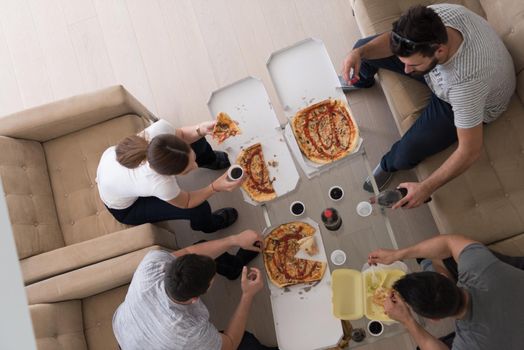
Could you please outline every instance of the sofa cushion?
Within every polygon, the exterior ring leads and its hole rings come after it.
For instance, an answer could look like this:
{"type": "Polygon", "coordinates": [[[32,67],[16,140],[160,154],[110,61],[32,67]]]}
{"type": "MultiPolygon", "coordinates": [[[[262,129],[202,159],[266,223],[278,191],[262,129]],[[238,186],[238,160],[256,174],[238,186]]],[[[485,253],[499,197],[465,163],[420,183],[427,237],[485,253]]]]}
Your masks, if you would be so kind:
{"type": "Polygon", "coordinates": [[[82,314],[82,306],[80,300],[75,300],[53,304],[45,304],[31,305],[29,308],[32,320],[37,346],[39,350],[77,350],[88,349],[85,339],[84,334],[82,314]]]}
{"type": "MultiPolygon", "coordinates": [[[[506,112],[494,122],[484,127],[484,144],[482,156],[464,173],[436,191],[433,195],[433,201],[429,204],[440,232],[471,235],[484,243],[489,243],[505,239],[524,232],[524,132],[524,107],[519,98],[514,95],[506,112]]],[[[422,162],[416,169],[419,179],[425,179],[446,160],[454,150],[456,145],[422,162]]]]}
{"type": "Polygon", "coordinates": [[[0,136],[0,176],[1,176],[19,259],[22,259],[64,246],[62,235],[58,222],[44,154],[41,144],[37,142],[14,139],[8,137],[0,136]]]}
{"type": "Polygon", "coordinates": [[[524,2],[521,0],[480,0],[486,14],[487,19],[491,25],[497,32],[504,42],[513,59],[518,79],[517,92],[522,102],[524,102],[524,12],[524,2]]]}
{"type": "Polygon", "coordinates": [[[175,236],[170,232],[152,224],[143,224],[112,233],[86,241],[74,244],[28,258],[20,261],[21,269],[25,284],[33,283],[41,280],[47,278],[92,264],[148,247],[158,245],[175,250],[176,248],[175,236]]]}
{"type": "Polygon", "coordinates": [[[44,150],[46,157],[60,225],[63,233],[65,244],[68,245],[91,239],[111,232],[123,230],[126,226],[117,222],[108,211],[100,200],[95,180],[97,167],[102,153],[109,147],[117,143],[126,136],[138,133],[146,126],[145,120],[135,115],[125,115],[44,143],[44,150]]]}
{"type": "Polygon", "coordinates": [[[510,238],[490,245],[489,248],[494,250],[500,253],[511,256],[520,256],[520,257],[524,256],[524,233],[510,238]]]}
{"type": "Polygon", "coordinates": [[[361,32],[364,37],[391,30],[393,22],[399,18],[402,13],[412,6],[417,4],[428,5],[439,3],[446,3],[459,4],[468,8],[478,14],[485,17],[484,12],[478,0],[405,0],[401,1],[367,0],[352,0],[352,6],[356,15],[355,18],[361,32]]]}
{"type": "Polygon", "coordinates": [[[83,299],[82,303],[84,330],[85,337],[90,350],[118,350],[118,344],[115,338],[112,328],[112,318],[114,313],[120,304],[124,301],[129,285],[130,284],[117,288],[83,299]]]}

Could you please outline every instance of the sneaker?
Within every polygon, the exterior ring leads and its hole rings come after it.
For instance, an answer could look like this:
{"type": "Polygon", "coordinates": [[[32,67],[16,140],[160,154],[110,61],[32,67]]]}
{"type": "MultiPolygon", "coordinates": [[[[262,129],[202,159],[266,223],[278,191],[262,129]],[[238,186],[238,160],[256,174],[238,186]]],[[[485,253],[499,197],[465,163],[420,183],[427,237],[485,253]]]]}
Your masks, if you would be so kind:
{"type": "Polygon", "coordinates": [[[227,153],[220,151],[214,151],[214,152],[216,156],[215,160],[211,163],[203,165],[200,167],[214,170],[219,170],[229,168],[231,164],[230,163],[227,153]]]}
{"type": "MultiPolygon", "coordinates": [[[[391,179],[394,173],[385,171],[381,168],[380,164],[378,165],[377,165],[373,172],[373,175],[377,184],[379,192],[380,191],[381,191],[387,186],[391,179]]],[[[374,191],[371,183],[371,179],[368,177],[365,181],[363,187],[364,190],[371,193],[374,193],[374,191]]]]}
{"type": "Polygon", "coordinates": [[[238,218],[238,213],[236,209],[234,208],[226,207],[228,208],[223,208],[215,211],[212,215],[220,216],[222,219],[222,223],[217,226],[216,230],[224,229],[232,225],[238,218]]]}

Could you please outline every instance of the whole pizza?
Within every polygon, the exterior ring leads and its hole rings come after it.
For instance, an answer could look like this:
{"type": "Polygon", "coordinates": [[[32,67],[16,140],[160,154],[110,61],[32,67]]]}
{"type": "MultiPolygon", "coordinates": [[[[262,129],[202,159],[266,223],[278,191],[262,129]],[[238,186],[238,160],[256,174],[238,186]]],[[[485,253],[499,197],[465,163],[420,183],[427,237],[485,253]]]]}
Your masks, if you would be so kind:
{"type": "Polygon", "coordinates": [[[272,283],[281,288],[291,285],[322,280],[326,267],[326,262],[314,261],[294,257],[300,248],[299,240],[314,235],[316,229],[309,224],[302,222],[290,222],[292,223],[283,224],[271,231],[264,239],[263,257],[266,270],[272,283]]]}
{"type": "Polygon", "coordinates": [[[266,165],[263,155],[261,143],[257,143],[241,151],[237,159],[237,164],[241,166],[245,171],[244,180],[242,184],[243,190],[255,201],[261,202],[268,201],[276,197],[276,193],[274,189],[270,178],[269,171],[266,165]]]}
{"type": "Polygon", "coordinates": [[[215,125],[213,129],[212,136],[219,144],[225,140],[230,137],[235,136],[241,133],[240,129],[235,121],[231,119],[231,117],[227,113],[221,112],[217,116],[215,125]]]}
{"type": "Polygon", "coordinates": [[[359,132],[357,126],[343,102],[338,100],[327,99],[299,111],[293,118],[291,122],[291,126],[301,152],[310,160],[316,163],[324,164],[332,162],[342,158],[353,151],[357,147],[359,140],[359,132]]]}

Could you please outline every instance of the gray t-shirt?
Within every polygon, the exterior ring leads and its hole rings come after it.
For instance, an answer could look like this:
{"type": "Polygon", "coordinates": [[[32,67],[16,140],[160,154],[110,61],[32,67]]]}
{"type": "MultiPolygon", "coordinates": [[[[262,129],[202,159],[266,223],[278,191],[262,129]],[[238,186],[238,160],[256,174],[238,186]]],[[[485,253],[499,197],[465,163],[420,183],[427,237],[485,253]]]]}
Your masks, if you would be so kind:
{"type": "Polygon", "coordinates": [[[524,350],[524,333],[520,328],[524,323],[524,271],[511,266],[499,260],[483,245],[476,243],[466,247],[460,255],[458,265],[459,279],[458,286],[467,290],[471,297],[470,307],[464,319],[456,321],[455,327],[456,335],[453,344],[452,350],[474,349],[479,350],[491,350],[495,349],[512,350],[524,350]]]}
{"type": "Polygon", "coordinates": [[[165,265],[176,258],[168,252],[159,250],[155,250],[148,253],[139,265],[134,275],[124,302],[118,308],[113,317],[113,329],[117,340],[122,350],[221,350],[222,341],[219,332],[209,321],[209,312],[200,299],[195,304],[185,305],[174,303],[166,294],[164,286],[165,265]]]}
{"type": "Polygon", "coordinates": [[[460,5],[440,4],[428,6],[438,14],[445,26],[453,28],[462,33],[463,41],[458,50],[446,63],[437,65],[431,72],[425,75],[425,80],[433,92],[441,99],[451,104],[454,114],[454,123],[457,128],[471,128],[484,122],[488,123],[494,121],[507,107],[516,87],[516,76],[512,59],[508,51],[501,40],[485,19],[460,5]]]}

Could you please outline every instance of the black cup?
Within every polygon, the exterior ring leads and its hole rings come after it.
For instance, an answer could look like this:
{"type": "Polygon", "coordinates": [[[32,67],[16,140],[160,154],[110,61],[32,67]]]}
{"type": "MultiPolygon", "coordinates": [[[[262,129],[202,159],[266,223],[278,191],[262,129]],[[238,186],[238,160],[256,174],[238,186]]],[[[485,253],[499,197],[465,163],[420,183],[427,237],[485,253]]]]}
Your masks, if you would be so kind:
{"type": "Polygon", "coordinates": [[[244,171],[241,166],[237,165],[232,165],[228,171],[228,179],[232,181],[235,181],[239,179],[243,176],[244,171]]]}

